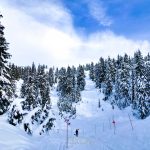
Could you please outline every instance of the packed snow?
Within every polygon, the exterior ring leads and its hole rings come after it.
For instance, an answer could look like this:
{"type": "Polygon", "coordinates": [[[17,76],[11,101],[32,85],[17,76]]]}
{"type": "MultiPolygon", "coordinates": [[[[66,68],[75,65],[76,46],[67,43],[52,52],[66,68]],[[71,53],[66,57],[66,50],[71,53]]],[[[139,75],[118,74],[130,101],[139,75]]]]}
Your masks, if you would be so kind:
{"type": "MultiPolygon", "coordinates": [[[[77,111],[75,119],[69,120],[70,124],[68,128],[68,144],[67,146],[66,130],[67,126],[65,121],[59,115],[59,111],[57,107],[58,96],[55,88],[51,91],[52,111],[56,119],[54,123],[55,126],[53,128],[49,133],[41,135],[38,134],[40,129],[40,127],[35,128],[33,135],[29,135],[24,131],[22,126],[17,125],[17,127],[8,124],[7,119],[7,114],[0,116],[0,150],[66,150],[64,149],[73,150],[149,150],[150,146],[150,129],[149,131],[150,123],[150,117],[143,120],[139,120],[135,119],[132,115],[131,108],[129,107],[123,110],[119,110],[116,106],[113,110],[111,105],[107,102],[103,101],[103,94],[99,92],[99,90],[95,88],[95,84],[89,79],[88,72],[86,72],[86,85],[85,89],[82,93],[82,101],[78,102],[76,106],[77,111]],[[79,129],[79,135],[77,138],[74,134],[76,129],[79,129]],[[101,107],[98,107],[99,99],[101,107]]],[[[18,88],[17,93],[19,94],[20,85],[22,84],[20,80],[17,85],[18,88]]],[[[18,103],[23,99],[15,99],[13,103],[18,103]]]]}

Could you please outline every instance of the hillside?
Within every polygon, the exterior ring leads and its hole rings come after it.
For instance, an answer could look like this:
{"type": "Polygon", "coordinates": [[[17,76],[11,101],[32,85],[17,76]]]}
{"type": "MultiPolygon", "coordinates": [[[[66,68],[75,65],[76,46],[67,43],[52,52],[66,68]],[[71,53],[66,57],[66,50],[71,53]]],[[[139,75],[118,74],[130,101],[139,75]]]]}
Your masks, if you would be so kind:
{"type": "MultiPolygon", "coordinates": [[[[150,144],[150,132],[149,128],[150,120],[150,116],[143,120],[138,120],[133,117],[130,106],[123,110],[119,110],[116,106],[113,110],[112,107],[109,103],[102,100],[103,96],[95,86],[94,82],[91,81],[88,76],[89,72],[86,72],[86,83],[85,90],[81,93],[82,101],[78,102],[76,106],[76,110],[77,110],[75,119],[70,120],[69,131],[69,148],[67,149],[74,150],[135,150],[149,150],[150,144]],[[79,129],[79,135],[77,138],[74,134],[76,129],[79,129]],[[100,99],[101,106],[99,109],[98,105],[100,99]],[[115,122],[115,131],[114,126],[113,119],[115,122]],[[133,129],[131,125],[130,118],[133,126],[133,129]]],[[[32,136],[25,133],[22,126],[17,125],[17,128],[7,123],[6,115],[0,116],[0,150],[51,150],[66,150],[66,124],[63,119],[59,116],[59,112],[57,107],[57,103],[58,97],[55,87],[51,92],[52,112],[56,119],[54,123],[55,127],[45,135],[39,135],[40,127],[34,127],[34,131],[32,136]]],[[[20,85],[18,83],[18,93],[20,89],[20,85]]],[[[18,99],[13,102],[18,104],[18,99]]]]}

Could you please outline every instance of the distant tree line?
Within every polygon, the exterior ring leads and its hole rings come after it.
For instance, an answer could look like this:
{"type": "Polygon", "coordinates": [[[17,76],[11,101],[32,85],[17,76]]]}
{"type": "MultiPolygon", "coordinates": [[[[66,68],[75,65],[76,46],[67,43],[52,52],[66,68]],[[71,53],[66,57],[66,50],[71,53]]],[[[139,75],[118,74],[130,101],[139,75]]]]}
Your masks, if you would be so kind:
{"type": "Polygon", "coordinates": [[[112,106],[116,105],[121,109],[123,109],[129,106],[132,106],[133,110],[133,114],[137,117],[143,119],[150,115],[150,57],[149,53],[144,58],[140,50],[138,50],[138,51],[134,53],[134,57],[131,57],[126,54],[123,56],[118,55],[117,59],[112,59],[109,57],[105,59],[101,57],[98,63],[94,64],[95,63],[88,64],[86,65],[86,69],[90,71],[89,75],[91,79],[95,82],[96,86],[100,91],[104,93],[105,97],[104,98],[105,101],[109,101],[112,105],[112,106]]]}

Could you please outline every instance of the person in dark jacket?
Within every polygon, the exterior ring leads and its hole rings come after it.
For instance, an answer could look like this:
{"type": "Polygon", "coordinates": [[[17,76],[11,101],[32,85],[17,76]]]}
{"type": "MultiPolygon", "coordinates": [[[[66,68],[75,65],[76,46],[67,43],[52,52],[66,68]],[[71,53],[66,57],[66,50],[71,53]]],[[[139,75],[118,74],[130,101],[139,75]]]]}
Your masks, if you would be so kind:
{"type": "Polygon", "coordinates": [[[27,133],[31,135],[32,133],[29,127],[29,123],[24,123],[24,128],[27,133]]]}
{"type": "Polygon", "coordinates": [[[28,128],[28,127],[26,123],[24,123],[24,128],[26,132],[28,128]]]}
{"type": "Polygon", "coordinates": [[[79,131],[79,129],[76,129],[75,133],[76,137],[78,137],[79,131]]]}

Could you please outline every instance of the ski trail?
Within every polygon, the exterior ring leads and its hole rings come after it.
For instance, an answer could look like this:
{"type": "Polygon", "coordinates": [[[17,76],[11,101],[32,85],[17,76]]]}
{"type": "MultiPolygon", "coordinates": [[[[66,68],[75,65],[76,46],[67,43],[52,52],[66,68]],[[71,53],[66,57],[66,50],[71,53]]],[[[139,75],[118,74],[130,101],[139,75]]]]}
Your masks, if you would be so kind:
{"type": "Polygon", "coordinates": [[[80,116],[84,118],[88,118],[93,117],[96,115],[97,115],[98,107],[98,103],[99,97],[102,97],[98,91],[95,87],[95,86],[94,82],[90,80],[88,75],[86,71],[86,79],[85,77],[86,82],[85,89],[81,94],[82,98],[82,103],[81,101],[78,105],[77,103],[77,117],[80,116]]]}
{"type": "Polygon", "coordinates": [[[101,139],[101,135],[105,133],[106,132],[111,132],[111,136],[113,133],[113,127],[111,124],[111,119],[113,115],[112,107],[108,102],[104,102],[103,99],[104,96],[103,93],[100,93],[99,89],[95,88],[95,84],[89,77],[88,72],[84,72],[86,73],[86,79],[85,77],[86,83],[85,90],[81,92],[82,97],[82,101],[78,104],[77,105],[76,110],[77,108],[77,116],[75,120],[72,120],[72,129],[79,128],[79,135],[78,139],[74,139],[74,141],[72,142],[73,148],[71,149],[80,149],[81,146],[84,149],[91,149],[89,148],[96,150],[104,149],[107,150],[116,150],[111,146],[110,146],[109,142],[105,142],[102,140],[101,139]],[[100,99],[101,107],[101,108],[98,107],[98,103],[100,99]]]}

